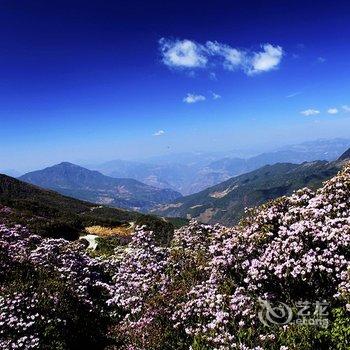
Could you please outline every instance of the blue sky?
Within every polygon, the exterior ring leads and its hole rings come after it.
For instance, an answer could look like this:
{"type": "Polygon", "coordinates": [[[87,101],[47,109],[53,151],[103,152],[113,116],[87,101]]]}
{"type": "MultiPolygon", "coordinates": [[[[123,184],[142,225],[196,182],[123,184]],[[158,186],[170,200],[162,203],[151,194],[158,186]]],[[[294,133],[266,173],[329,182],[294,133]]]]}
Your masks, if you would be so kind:
{"type": "Polygon", "coordinates": [[[0,2],[0,168],[29,169],[61,161],[103,161],[115,158],[134,158],[190,150],[227,150],[237,148],[264,148],[320,138],[350,137],[350,27],[350,4],[346,1],[199,1],[74,1],[13,0],[0,2]]]}

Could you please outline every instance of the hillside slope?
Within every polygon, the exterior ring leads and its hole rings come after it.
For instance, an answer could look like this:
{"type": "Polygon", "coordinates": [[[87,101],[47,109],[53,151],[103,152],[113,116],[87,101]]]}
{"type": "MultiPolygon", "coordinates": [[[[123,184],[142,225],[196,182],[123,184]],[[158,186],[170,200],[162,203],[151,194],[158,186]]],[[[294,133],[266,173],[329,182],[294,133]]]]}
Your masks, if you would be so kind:
{"type": "Polygon", "coordinates": [[[331,162],[321,161],[299,164],[282,163],[269,166],[265,166],[257,170],[233,178],[193,195],[183,197],[166,205],[161,206],[157,208],[156,212],[164,216],[174,216],[179,217],[194,218],[204,223],[219,223],[227,225],[233,225],[244,215],[244,208],[259,205],[269,200],[285,195],[291,194],[295,190],[307,186],[313,188],[319,187],[323,181],[333,176],[338,172],[342,165],[342,161],[331,162]]]}
{"type": "Polygon", "coordinates": [[[67,239],[76,239],[85,227],[96,225],[111,227],[119,226],[132,221],[138,224],[147,224],[151,227],[155,227],[163,232],[170,232],[174,229],[171,224],[159,218],[134,212],[102,206],[67,197],[53,191],[41,189],[35,186],[5,175],[0,174],[0,222],[4,222],[12,224],[22,224],[30,228],[33,232],[38,233],[44,236],[55,237],[63,237],[67,239]]]}
{"type": "Polygon", "coordinates": [[[347,151],[342,154],[339,158],[339,161],[342,161],[350,159],[350,149],[347,150],[347,151]]]}
{"type": "Polygon", "coordinates": [[[141,211],[145,212],[156,205],[174,200],[181,196],[181,194],[170,189],[159,189],[142,183],[136,180],[123,178],[112,178],[104,175],[96,171],[92,171],[76,165],[66,162],[40,170],[28,173],[20,177],[20,180],[45,188],[54,190],[64,195],[91,202],[116,207],[141,211]]]}

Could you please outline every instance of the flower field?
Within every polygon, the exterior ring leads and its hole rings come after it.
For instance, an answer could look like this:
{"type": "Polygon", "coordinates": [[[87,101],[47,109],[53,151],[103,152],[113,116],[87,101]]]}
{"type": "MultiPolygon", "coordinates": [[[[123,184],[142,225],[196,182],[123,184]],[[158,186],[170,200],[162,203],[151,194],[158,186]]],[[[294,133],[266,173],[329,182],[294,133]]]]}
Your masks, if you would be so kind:
{"type": "Polygon", "coordinates": [[[141,350],[185,349],[200,350],[219,349],[266,350],[350,349],[350,165],[315,192],[305,188],[288,197],[282,197],[261,207],[247,210],[246,218],[234,228],[204,225],[193,221],[187,226],[177,230],[169,244],[160,246],[154,238],[155,234],[142,227],[137,230],[122,257],[111,256],[106,259],[90,257],[82,243],[66,241],[62,239],[45,239],[31,233],[24,227],[0,227],[0,349],[75,349],[79,348],[141,350]],[[279,313],[280,309],[270,309],[265,305],[276,305],[280,303],[288,307],[288,314],[279,313]]]}

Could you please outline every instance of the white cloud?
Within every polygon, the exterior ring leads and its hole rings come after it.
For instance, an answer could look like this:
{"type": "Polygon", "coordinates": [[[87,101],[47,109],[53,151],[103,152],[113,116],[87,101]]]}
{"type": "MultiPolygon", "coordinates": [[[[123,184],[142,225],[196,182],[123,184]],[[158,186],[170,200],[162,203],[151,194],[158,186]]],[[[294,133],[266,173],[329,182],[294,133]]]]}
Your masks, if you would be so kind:
{"type": "Polygon", "coordinates": [[[174,41],[163,38],[159,42],[160,48],[163,58],[163,62],[167,65],[171,67],[184,68],[191,68],[204,67],[207,63],[207,59],[204,54],[203,46],[189,40],[176,40],[174,41]]]}
{"type": "Polygon", "coordinates": [[[277,68],[283,56],[283,51],[282,47],[278,46],[274,46],[270,44],[266,44],[262,46],[263,51],[258,53],[254,53],[252,60],[248,62],[248,66],[247,70],[248,74],[254,74],[269,71],[277,68]]]}
{"type": "Polygon", "coordinates": [[[220,97],[222,96],[214,92],[212,92],[212,98],[215,100],[222,98],[220,97]]]}
{"type": "Polygon", "coordinates": [[[350,112],[350,106],[346,105],[343,105],[342,108],[345,112],[350,112]]]}
{"type": "Polygon", "coordinates": [[[317,60],[319,63],[323,63],[327,60],[323,57],[318,57],[317,60]]]}
{"type": "Polygon", "coordinates": [[[329,108],[327,112],[330,114],[337,114],[339,112],[337,108],[329,108]]]}
{"type": "MultiPolygon", "coordinates": [[[[204,45],[190,40],[173,40],[162,38],[159,42],[163,63],[170,67],[189,69],[199,68],[203,68],[207,67],[212,69],[220,65],[226,70],[233,71],[239,69],[243,70],[247,75],[251,75],[277,69],[281,61],[284,54],[282,47],[273,45],[269,43],[262,45],[262,51],[256,52],[251,50],[234,48],[229,45],[215,41],[207,41],[204,45]]],[[[215,73],[211,72],[211,76],[215,78],[215,73]]]]}
{"type": "Polygon", "coordinates": [[[309,109],[305,110],[301,112],[300,113],[305,116],[310,116],[320,114],[320,111],[318,110],[312,109],[309,109]]]}
{"type": "Polygon", "coordinates": [[[205,96],[201,95],[197,95],[188,93],[186,97],[183,98],[183,102],[190,104],[191,104],[206,100],[205,96]]]}
{"type": "Polygon", "coordinates": [[[206,46],[210,55],[215,56],[220,56],[224,58],[223,65],[224,68],[228,70],[234,70],[239,67],[242,63],[243,62],[244,54],[243,52],[229,46],[230,45],[220,44],[222,43],[207,41],[206,46]]]}
{"type": "Polygon", "coordinates": [[[155,136],[161,136],[165,134],[165,131],[164,130],[160,130],[156,132],[152,135],[155,136]]]}

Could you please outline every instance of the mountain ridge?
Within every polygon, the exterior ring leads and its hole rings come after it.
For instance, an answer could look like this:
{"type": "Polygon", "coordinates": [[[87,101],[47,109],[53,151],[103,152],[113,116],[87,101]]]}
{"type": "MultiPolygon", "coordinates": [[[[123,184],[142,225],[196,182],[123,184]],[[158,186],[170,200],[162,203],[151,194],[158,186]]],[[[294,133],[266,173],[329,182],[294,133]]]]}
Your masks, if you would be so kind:
{"type": "Polygon", "coordinates": [[[350,159],[350,149],[349,149],[343,153],[338,159],[340,161],[346,160],[350,159]]]}
{"type": "Polygon", "coordinates": [[[184,154],[162,156],[136,161],[114,160],[100,164],[87,166],[88,168],[95,169],[108,176],[115,177],[131,177],[149,185],[161,188],[170,188],[185,195],[196,193],[222,182],[228,179],[257,169],[265,165],[279,163],[296,163],[300,164],[306,161],[324,160],[332,161],[338,158],[350,145],[350,140],[337,138],[335,139],[321,139],[277,148],[269,151],[249,153],[235,150],[219,153],[207,153],[195,152],[184,154]]]}
{"type": "Polygon", "coordinates": [[[90,202],[128,209],[143,211],[147,211],[155,205],[181,197],[181,194],[171,189],[160,189],[142,183],[134,179],[124,178],[114,178],[104,175],[97,171],[87,169],[78,165],[67,162],[62,162],[50,167],[25,174],[18,179],[44,188],[51,189],[65,195],[90,202]]]}
{"type": "MultiPolygon", "coordinates": [[[[304,187],[317,188],[321,185],[323,181],[335,175],[344,164],[343,155],[339,159],[333,162],[321,161],[305,162],[301,164],[283,163],[279,163],[272,165],[267,165],[251,172],[234,177],[214,186],[208,188],[198,193],[183,197],[178,200],[172,202],[158,207],[154,212],[159,215],[166,216],[183,217],[189,219],[193,218],[204,223],[220,223],[229,226],[236,224],[244,215],[244,211],[245,207],[254,207],[281,196],[288,195],[294,191],[304,187]]],[[[347,154],[350,150],[343,154],[347,154]]]]}
{"type": "Polygon", "coordinates": [[[19,224],[23,225],[31,229],[34,233],[42,235],[45,237],[62,238],[73,240],[78,238],[80,233],[84,233],[86,227],[97,225],[103,227],[119,227],[133,222],[137,225],[146,225],[152,229],[160,230],[159,240],[162,241],[166,240],[168,236],[172,234],[174,227],[170,221],[165,219],[132,211],[104,206],[65,196],[54,191],[41,188],[0,173],[0,223],[6,223],[10,225],[19,224]]]}

